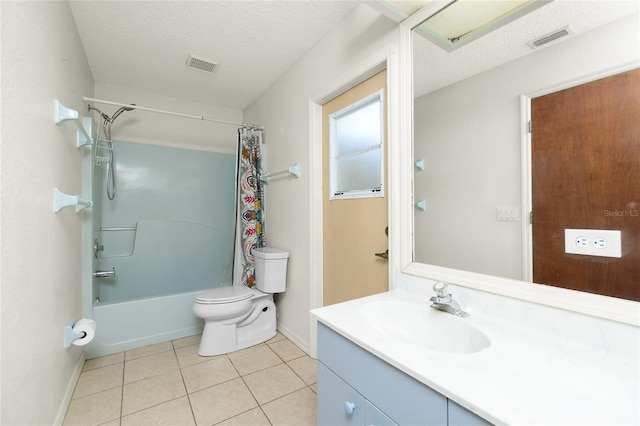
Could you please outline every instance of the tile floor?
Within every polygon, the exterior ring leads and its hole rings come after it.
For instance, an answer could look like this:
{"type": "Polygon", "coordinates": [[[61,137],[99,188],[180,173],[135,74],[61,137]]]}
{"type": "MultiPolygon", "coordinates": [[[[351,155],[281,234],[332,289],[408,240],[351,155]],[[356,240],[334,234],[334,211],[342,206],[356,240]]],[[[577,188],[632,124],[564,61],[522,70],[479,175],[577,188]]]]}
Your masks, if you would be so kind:
{"type": "Polygon", "coordinates": [[[280,333],[263,344],[228,354],[212,357],[200,357],[197,353],[200,336],[194,336],[132,350],[86,361],[75,390],[63,425],[103,425],[107,426],[136,425],[316,425],[316,362],[280,333]]]}

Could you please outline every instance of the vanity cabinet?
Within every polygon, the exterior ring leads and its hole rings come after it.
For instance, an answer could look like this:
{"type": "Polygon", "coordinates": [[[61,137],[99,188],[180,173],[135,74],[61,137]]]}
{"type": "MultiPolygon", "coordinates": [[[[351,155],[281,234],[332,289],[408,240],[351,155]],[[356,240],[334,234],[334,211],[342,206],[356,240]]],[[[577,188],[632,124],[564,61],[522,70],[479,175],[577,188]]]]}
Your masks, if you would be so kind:
{"type": "Polygon", "coordinates": [[[318,425],[426,425],[486,425],[490,424],[417,380],[411,377],[320,323],[318,323],[318,365],[317,369],[318,397],[318,425]]]}

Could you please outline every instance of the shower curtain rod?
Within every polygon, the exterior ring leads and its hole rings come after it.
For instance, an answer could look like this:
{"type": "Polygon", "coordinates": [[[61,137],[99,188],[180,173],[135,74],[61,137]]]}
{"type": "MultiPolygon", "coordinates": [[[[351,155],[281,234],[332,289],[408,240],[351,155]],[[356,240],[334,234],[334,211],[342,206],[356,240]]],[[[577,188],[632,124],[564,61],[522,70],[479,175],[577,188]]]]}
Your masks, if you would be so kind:
{"type": "Polygon", "coordinates": [[[139,105],[126,104],[109,101],[99,99],[91,98],[85,96],[82,100],[89,102],[119,106],[135,109],[158,113],[183,117],[225,124],[235,125],[247,128],[264,130],[263,126],[251,124],[234,122],[221,120],[194,115],[180,113],[138,106],[139,105]]]}

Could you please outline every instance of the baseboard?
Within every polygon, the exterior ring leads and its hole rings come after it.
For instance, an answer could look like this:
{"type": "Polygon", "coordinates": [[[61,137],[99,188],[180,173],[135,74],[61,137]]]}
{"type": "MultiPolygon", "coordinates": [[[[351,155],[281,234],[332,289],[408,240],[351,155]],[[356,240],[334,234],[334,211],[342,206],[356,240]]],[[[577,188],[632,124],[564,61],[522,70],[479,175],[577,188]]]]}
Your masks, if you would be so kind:
{"type": "Polygon", "coordinates": [[[277,328],[278,332],[279,332],[286,337],[295,344],[307,354],[311,354],[310,353],[309,343],[305,341],[298,336],[286,327],[279,323],[278,322],[277,328]]]}
{"type": "Polygon", "coordinates": [[[56,418],[53,424],[57,426],[62,425],[63,423],[75,389],[76,385],[78,381],[84,365],[86,359],[85,352],[81,351],[80,357],[75,367],[71,376],[64,395],[59,408],[56,418]]]}

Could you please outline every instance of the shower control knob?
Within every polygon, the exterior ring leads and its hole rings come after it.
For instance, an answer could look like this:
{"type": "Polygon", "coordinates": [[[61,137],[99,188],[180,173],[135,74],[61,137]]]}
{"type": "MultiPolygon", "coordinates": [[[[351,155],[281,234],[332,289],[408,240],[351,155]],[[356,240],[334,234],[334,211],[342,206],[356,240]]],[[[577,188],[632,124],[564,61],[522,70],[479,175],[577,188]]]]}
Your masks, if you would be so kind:
{"type": "Polygon", "coordinates": [[[104,245],[100,245],[97,238],[96,240],[95,238],[94,245],[94,256],[97,260],[98,254],[98,252],[100,252],[104,250],[104,245]]]}

